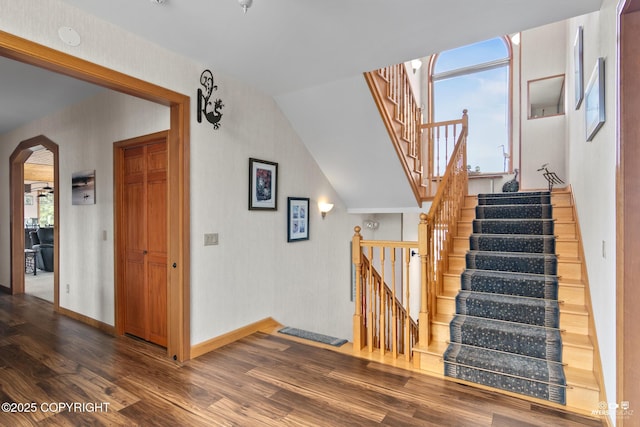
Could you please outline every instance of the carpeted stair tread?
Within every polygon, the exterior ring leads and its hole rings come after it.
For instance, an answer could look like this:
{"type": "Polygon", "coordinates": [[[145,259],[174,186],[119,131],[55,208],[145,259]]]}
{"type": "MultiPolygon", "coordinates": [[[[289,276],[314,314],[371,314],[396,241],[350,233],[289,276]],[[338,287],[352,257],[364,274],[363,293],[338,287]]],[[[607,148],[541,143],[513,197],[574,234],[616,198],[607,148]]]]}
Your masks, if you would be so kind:
{"type": "Polygon", "coordinates": [[[474,382],[550,401],[555,403],[566,404],[566,379],[561,364],[527,358],[522,356],[506,354],[484,349],[472,349],[468,347],[451,344],[444,355],[445,375],[467,381],[474,382]]]}
{"type": "Polygon", "coordinates": [[[554,235],[554,219],[549,219],[473,219],[472,226],[473,233],[502,234],[515,234],[538,235],[554,235]]]}
{"type": "Polygon", "coordinates": [[[488,270],[509,271],[538,274],[553,275],[557,275],[557,256],[552,254],[512,253],[503,253],[491,251],[469,251],[466,255],[466,267],[471,269],[488,270]]]}
{"type": "Polygon", "coordinates": [[[501,205],[524,204],[551,204],[551,194],[548,192],[539,194],[525,193],[520,194],[516,193],[506,194],[502,193],[490,194],[482,194],[478,195],[478,205],[501,205]]]}
{"type": "Polygon", "coordinates": [[[536,274],[466,269],[461,276],[461,288],[465,290],[487,293],[507,294],[535,298],[545,298],[558,300],[558,277],[550,275],[540,275],[536,274]]]}
{"type": "Polygon", "coordinates": [[[499,234],[473,233],[469,239],[471,250],[488,251],[517,252],[542,253],[555,254],[555,240],[554,236],[544,235],[511,235],[499,234]]]}
{"type": "MultiPolygon", "coordinates": [[[[469,251],[465,253],[466,268],[461,276],[461,289],[455,297],[455,315],[449,323],[450,343],[444,354],[445,375],[543,399],[562,404],[566,403],[566,380],[561,362],[563,347],[559,324],[560,311],[558,301],[558,263],[550,191],[496,194],[482,194],[478,196],[478,204],[475,208],[476,217],[472,223],[473,234],[469,238],[469,251]]],[[[566,303],[562,311],[567,312],[566,303]]]]}
{"type": "Polygon", "coordinates": [[[503,321],[520,323],[553,328],[559,328],[559,307],[557,301],[537,298],[530,298],[518,296],[473,292],[462,289],[456,297],[456,313],[469,316],[490,318],[503,321]]]}
{"type": "Polygon", "coordinates": [[[477,347],[559,362],[562,360],[562,352],[560,331],[556,329],[503,321],[459,315],[455,315],[450,324],[450,342],[458,343],[477,347]]]}
{"type": "Polygon", "coordinates": [[[470,363],[477,362],[476,366],[480,369],[508,375],[530,379],[534,381],[538,381],[547,382],[559,385],[566,385],[566,379],[563,372],[561,363],[488,349],[475,347],[457,343],[452,343],[446,351],[443,356],[444,361],[470,366],[470,363]]]}
{"type": "Polygon", "coordinates": [[[549,219],[553,217],[551,204],[519,204],[515,205],[480,205],[476,206],[476,219],[527,219],[531,218],[540,219],[549,219]]]}

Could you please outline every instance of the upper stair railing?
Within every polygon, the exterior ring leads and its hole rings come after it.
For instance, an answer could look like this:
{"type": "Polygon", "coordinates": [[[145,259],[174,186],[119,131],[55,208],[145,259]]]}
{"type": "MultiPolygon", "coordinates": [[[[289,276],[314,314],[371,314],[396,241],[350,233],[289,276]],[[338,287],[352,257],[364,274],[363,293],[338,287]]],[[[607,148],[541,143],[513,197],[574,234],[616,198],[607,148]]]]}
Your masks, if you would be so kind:
{"type": "Polygon", "coordinates": [[[421,203],[427,195],[423,182],[422,151],[421,137],[422,111],[413,92],[408,76],[406,66],[402,64],[397,64],[371,72],[364,73],[364,75],[400,160],[417,201],[421,203]]]}
{"type": "Polygon", "coordinates": [[[466,109],[461,119],[430,123],[423,123],[423,115],[412,88],[406,64],[397,64],[364,74],[374,99],[409,182],[417,202],[420,204],[424,201],[433,199],[441,182],[457,141],[462,132],[466,132],[468,118],[466,109]]]}
{"type": "Polygon", "coordinates": [[[457,226],[468,191],[467,150],[467,128],[466,121],[458,137],[443,178],[439,183],[437,192],[426,218],[422,219],[419,229],[419,241],[426,246],[420,249],[424,279],[422,283],[424,287],[421,290],[421,306],[419,320],[420,327],[419,336],[420,346],[426,348],[431,340],[431,324],[436,308],[436,296],[442,292],[444,274],[448,269],[449,255],[453,248],[454,238],[457,233],[457,226]]]}

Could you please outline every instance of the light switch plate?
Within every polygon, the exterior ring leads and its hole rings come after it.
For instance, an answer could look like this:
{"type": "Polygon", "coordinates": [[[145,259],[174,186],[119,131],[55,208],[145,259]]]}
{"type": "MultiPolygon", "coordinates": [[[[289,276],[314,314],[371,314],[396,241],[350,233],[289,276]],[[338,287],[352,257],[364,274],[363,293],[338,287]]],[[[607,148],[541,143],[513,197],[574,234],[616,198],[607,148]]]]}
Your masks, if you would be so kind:
{"type": "Polygon", "coordinates": [[[204,236],[204,244],[205,246],[218,245],[218,233],[205,233],[204,236]]]}

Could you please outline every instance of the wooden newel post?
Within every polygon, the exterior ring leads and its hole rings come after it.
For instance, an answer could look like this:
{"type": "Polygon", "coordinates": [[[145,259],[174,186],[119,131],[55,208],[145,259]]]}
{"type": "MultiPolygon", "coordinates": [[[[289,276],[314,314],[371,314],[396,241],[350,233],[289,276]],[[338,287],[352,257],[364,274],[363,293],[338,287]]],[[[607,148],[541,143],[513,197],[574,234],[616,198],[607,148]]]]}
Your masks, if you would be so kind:
{"type": "Polygon", "coordinates": [[[418,228],[418,247],[421,264],[421,276],[420,293],[421,303],[419,317],[419,332],[418,339],[420,347],[425,348],[430,344],[430,328],[431,324],[430,311],[430,307],[428,306],[429,278],[429,230],[428,217],[424,212],[420,216],[420,222],[418,228]]]}
{"type": "Polygon", "coordinates": [[[364,325],[362,311],[362,252],[360,243],[363,237],[360,235],[361,227],[357,226],[353,228],[355,233],[352,239],[352,263],[354,264],[355,274],[355,295],[354,299],[355,303],[355,310],[353,318],[353,345],[354,349],[359,350],[363,348],[364,344],[364,325]]]}

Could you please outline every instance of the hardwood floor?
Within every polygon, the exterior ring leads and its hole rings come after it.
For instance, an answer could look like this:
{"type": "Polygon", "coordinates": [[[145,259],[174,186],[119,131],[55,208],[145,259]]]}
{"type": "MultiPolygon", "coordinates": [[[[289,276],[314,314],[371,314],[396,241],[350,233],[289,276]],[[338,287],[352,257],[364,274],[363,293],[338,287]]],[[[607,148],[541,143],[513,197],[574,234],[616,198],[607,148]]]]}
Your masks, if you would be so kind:
{"type": "Polygon", "coordinates": [[[242,426],[379,426],[602,426],[599,421],[529,403],[523,400],[484,391],[296,342],[280,336],[257,333],[213,352],[182,364],[166,359],[164,349],[129,337],[112,337],[81,323],[54,313],[49,303],[30,296],[0,296],[0,400],[4,403],[0,418],[1,426],[36,425],[77,425],[242,426]]]}

